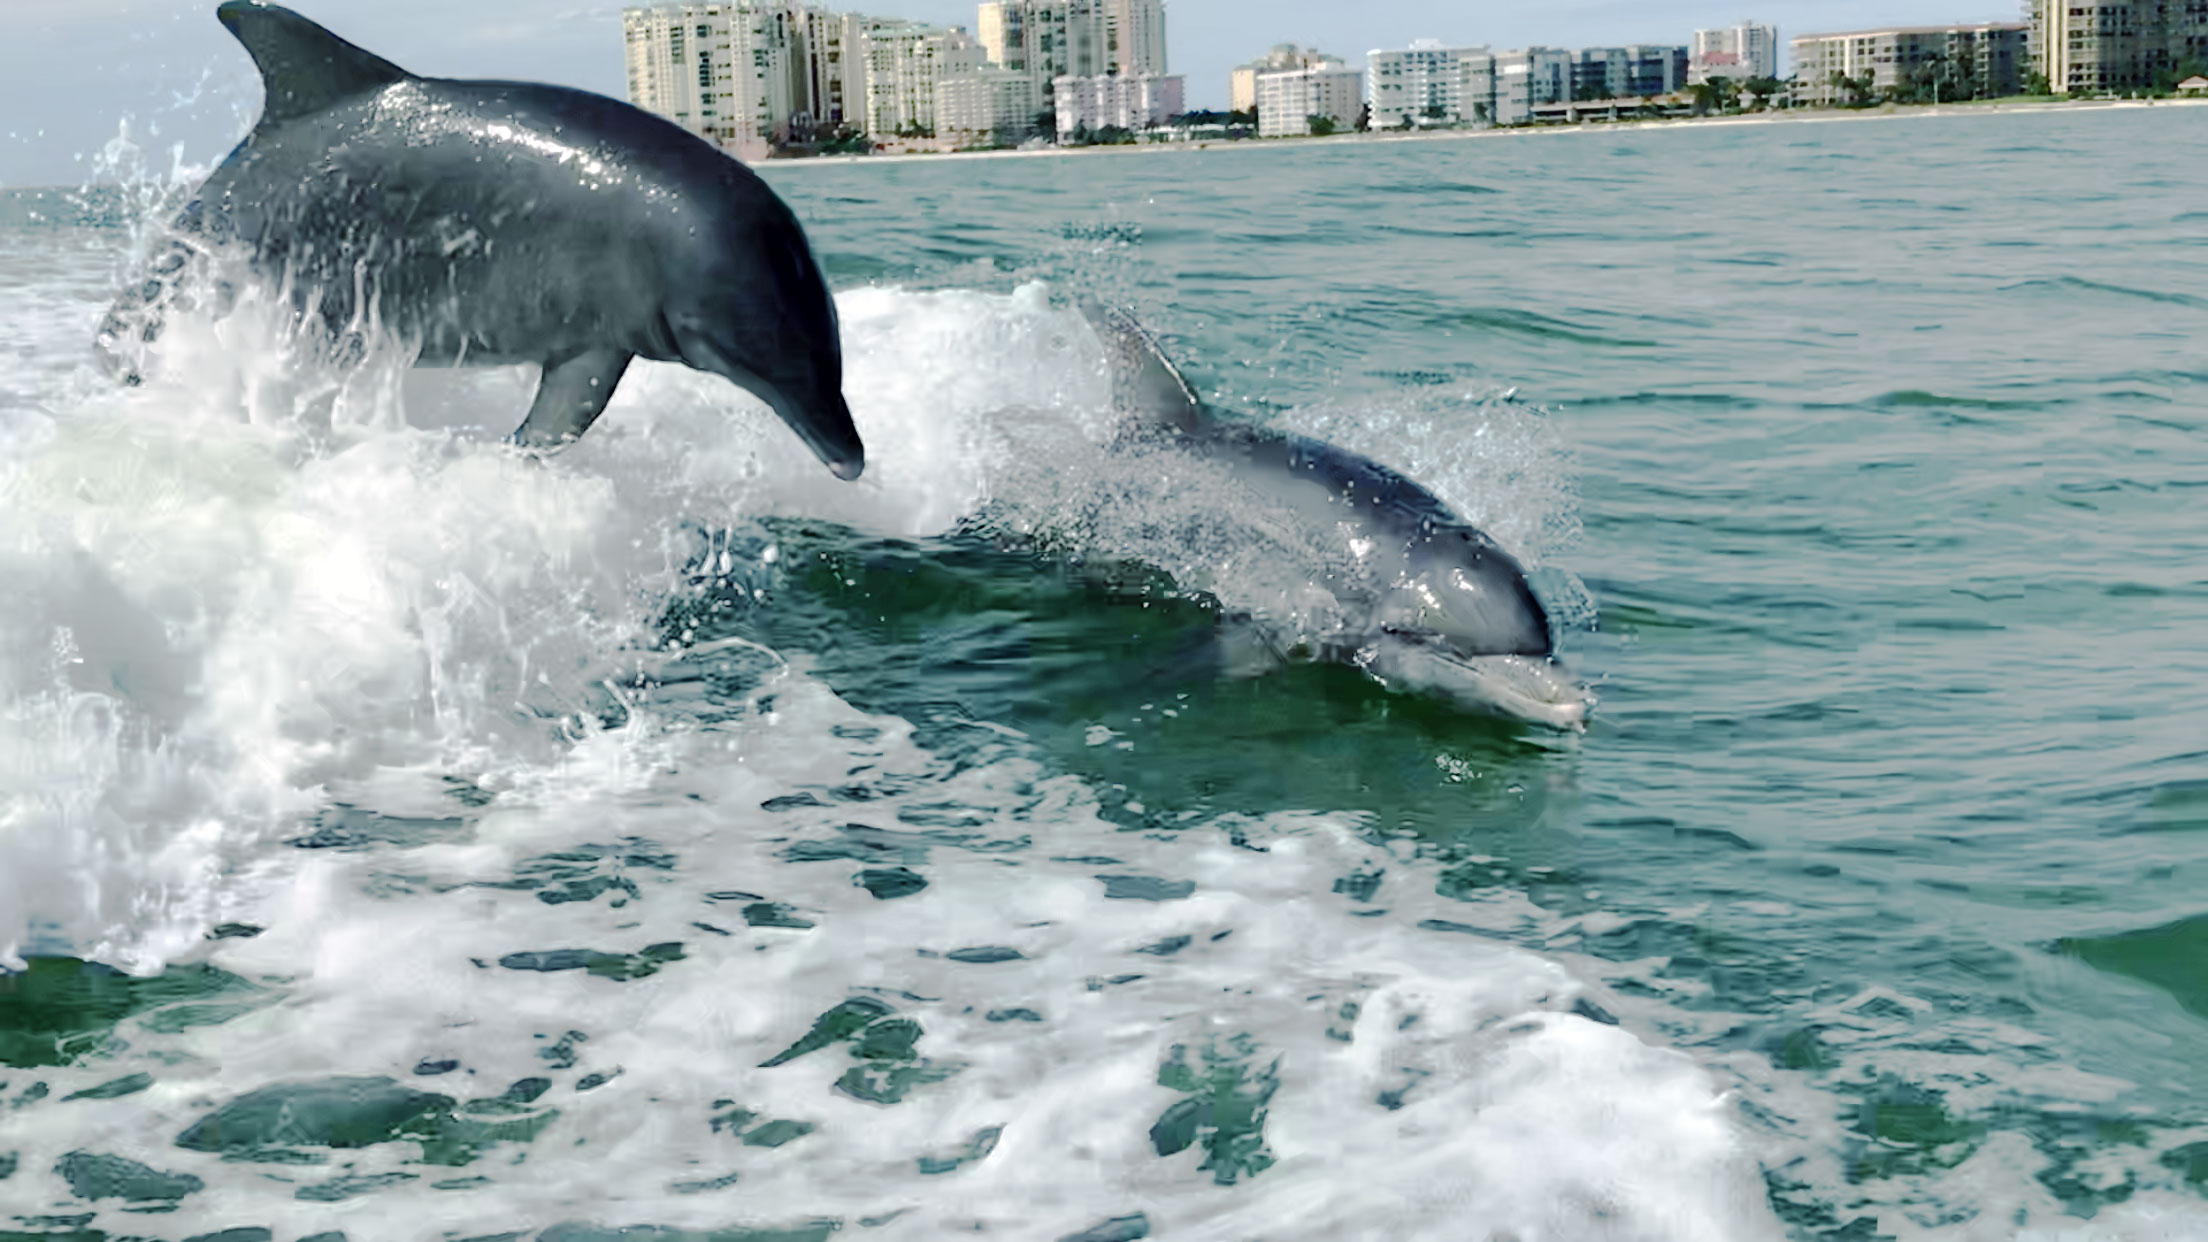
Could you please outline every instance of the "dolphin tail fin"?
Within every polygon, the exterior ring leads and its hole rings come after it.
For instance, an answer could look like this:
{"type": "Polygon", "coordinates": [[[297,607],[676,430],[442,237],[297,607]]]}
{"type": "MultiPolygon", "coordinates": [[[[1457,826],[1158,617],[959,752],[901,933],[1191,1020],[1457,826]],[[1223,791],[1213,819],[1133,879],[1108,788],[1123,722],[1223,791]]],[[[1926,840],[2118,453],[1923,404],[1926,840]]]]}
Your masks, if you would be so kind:
{"type": "Polygon", "coordinates": [[[1153,336],[1127,313],[1086,295],[1079,299],[1080,310],[1103,342],[1111,365],[1114,404],[1125,411],[1187,433],[1197,430],[1205,421],[1204,405],[1178,368],[1166,358],[1153,336]]]}
{"type": "Polygon", "coordinates": [[[290,9],[256,0],[227,0],[217,8],[217,16],[252,56],[263,79],[265,95],[263,123],[289,120],[325,109],[347,98],[414,77],[405,70],[346,41],[290,9]]]}

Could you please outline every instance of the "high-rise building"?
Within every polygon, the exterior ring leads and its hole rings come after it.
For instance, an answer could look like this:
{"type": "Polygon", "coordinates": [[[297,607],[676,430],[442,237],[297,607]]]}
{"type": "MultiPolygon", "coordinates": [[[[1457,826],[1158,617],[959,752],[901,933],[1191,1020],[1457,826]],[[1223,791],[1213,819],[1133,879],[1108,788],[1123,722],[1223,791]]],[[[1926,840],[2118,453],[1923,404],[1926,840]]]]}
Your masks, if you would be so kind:
{"type": "Polygon", "coordinates": [[[1109,73],[1130,77],[1165,75],[1168,71],[1166,40],[1165,12],[1162,0],[1104,0],[1104,12],[1109,73]]]}
{"type": "Polygon", "coordinates": [[[1160,75],[1167,71],[1163,0],[989,0],[979,6],[976,29],[978,41],[989,61],[1001,68],[1028,73],[1036,84],[1038,99],[1050,100],[1060,77],[1130,76],[1160,75]]]}
{"type": "Polygon", "coordinates": [[[841,127],[864,130],[865,71],[861,23],[865,20],[857,15],[833,13],[825,10],[807,10],[807,76],[815,122],[822,132],[831,132],[841,127]]]}
{"type": "Polygon", "coordinates": [[[878,139],[929,133],[935,128],[936,88],[941,81],[972,72],[983,64],[979,46],[961,30],[807,8],[798,0],[712,0],[625,9],[623,17],[630,102],[675,121],[742,159],[758,159],[779,143],[796,143],[844,125],[878,139]]]}
{"type": "Polygon", "coordinates": [[[2147,90],[2173,85],[2176,79],[2208,69],[2208,4],[2200,0],[2103,0],[2083,8],[2070,0],[2025,0],[2029,18],[2028,67],[2046,78],[2052,91],[2074,94],[2147,90]]]}
{"type": "Polygon", "coordinates": [[[752,6],[728,3],[687,3],[623,11],[629,96],[637,106],[667,117],[742,158],[759,158],[770,143],[787,137],[790,124],[809,125],[813,113],[806,52],[806,14],[793,5],[752,6]]]}
{"type": "Polygon", "coordinates": [[[1233,69],[1230,76],[1230,110],[1246,113],[1256,107],[1257,96],[1256,79],[1258,74],[1273,71],[1314,68],[1326,63],[1339,63],[1337,59],[1314,49],[1302,48],[1292,44],[1277,44],[1265,56],[1233,69]]]}
{"type": "Polygon", "coordinates": [[[979,6],[977,17],[977,37],[988,60],[999,67],[1030,74],[1038,83],[1046,84],[1061,76],[1088,76],[1107,71],[1104,15],[1100,0],[992,0],[979,6]]]}
{"type": "Polygon", "coordinates": [[[1254,78],[1260,137],[1281,137],[1310,134],[1313,119],[1324,118],[1342,131],[1351,128],[1362,107],[1361,72],[1332,60],[1306,68],[1259,71],[1254,78]]]}
{"type": "Polygon", "coordinates": [[[876,138],[932,136],[936,130],[935,105],[938,83],[973,72],[985,63],[981,48],[964,32],[901,19],[862,18],[858,20],[865,76],[865,131],[876,138]]]}
{"type": "Polygon", "coordinates": [[[1688,70],[1688,83],[1698,84],[1712,77],[1726,77],[1738,82],[1759,78],[1777,78],[1779,66],[1778,30],[1774,25],[1742,21],[1729,27],[1695,30],[1688,70]]]}
{"type": "Polygon", "coordinates": [[[1475,119],[1466,105],[1465,94],[1469,67],[1493,60],[1485,47],[1449,47],[1434,39],[1415,40],[1407,50],[1373,50],[1367,54],[1366,86],[1371,128],[1405,128],[1455,125],[1475,119]]]}
{"type": "Polygon", "coordinates": [[[1797,103],[1826,106],[1848,103],[1853,93],[1842,78],[1873,94],[1909,86],[1920,75],[1934,75],[1948,98],[1989,97],[2017,93],[2026,63],[2026,25],[2019,23],[1985,23],[1939,27],[1911,27],[1800,36],[1790,42],[1797,103]]]}

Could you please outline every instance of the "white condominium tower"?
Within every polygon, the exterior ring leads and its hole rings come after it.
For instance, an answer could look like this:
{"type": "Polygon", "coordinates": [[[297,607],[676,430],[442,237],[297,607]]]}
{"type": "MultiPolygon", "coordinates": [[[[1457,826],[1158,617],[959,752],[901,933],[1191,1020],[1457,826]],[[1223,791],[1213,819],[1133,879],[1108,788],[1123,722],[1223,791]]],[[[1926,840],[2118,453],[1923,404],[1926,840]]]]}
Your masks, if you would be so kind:
{"type": "Polygon", "coordinates": [[[1261,71],[1254,76],[1260,137],[1283,137],[1313,133],[1313,122],[1323,118],[1338,130],[1348,130],[1354,123],[1362,104],[1362,72],[1335,61],[1325,61],[1307,68],[1261,71]]]}
{"type": "Polygon", "coordinates": [[[1725,77],[1737,81],[1778,77],[1779,56],[1778,31],[1774,25],[1744,21],[1728,27],[1697,30],[1694,34],[1689,65],[1689,82],[1699,83],[1711,77],[1725,77]]]}
{"type": "Polygon", "coordinates": [[[1038,94],[1047,97],[1058,77],[1129,76],[1163,75],[1167,70],[1163,0],[990,0],[978,7],[976,36],[990,61],[1001,68],[1027,73],[1039,86],[1038,94]]]}
{"type": "Polygon", "coordinates": [[[1134,77],[1165,75],[1168,71],[1165,20],[1163,0],[1105,0],[1107,43],[1112,59],[1111,71],[1119,76],[1134,77]]]}
{"type": "Polygon", "coordinates": [[[628,91],[631,103],[677,122],[722,147],[747,154],[759,152],[792,120],[810,122],[813,110],[806,50],[807,13],[794,5],[763,7],[725,3],[689,3],[623,11],[628,91]]]}
{"type": "Polygon", "coordinates": [[[935,128],[936,90],[940,83],[973,72],[983,64],[981,48],[963,31],[897,19],[834,13],[792,0],[713,0],[623,10],[629,101],[677,123],[743,159],[759,159],[778,143],[800,143],[845,125],[878,139],[926,135],[935,128]]]}
{"type": "Polygon", "coordinates": [[[1408,49],[1392,50],[1375,49],[1368,53],[1366,80],[1372,128],[1405,128],[1456,124],[1473,118],[1473,110],[1466,106],[1466,87],[1475,63],[1483,67],[1493,59],[1486,47],[1447,47],[1437,40],[1418,39],[1408,49]]]}
{"type": "Polygon", "coordinates": [[[1285,70],[1313,68],[1336,59],[1314,49],[1303,48],[1292,44],[1277,44],[1264,57],[1232,69],[1230,76],[1230,110],[1245,113],[1257,107],[1256,80],[1259,73],[1285,70]]]}
{"type": "Polygon", "coordinates": [[[917,22],[885,18],[859,18],[863,33],[865,80],[865,130],[876,137],[932,135],[936,127],[935,106],[937,84],[972,72],[982,65],[982,49],[961,30],[947,30],[917,22]]]}

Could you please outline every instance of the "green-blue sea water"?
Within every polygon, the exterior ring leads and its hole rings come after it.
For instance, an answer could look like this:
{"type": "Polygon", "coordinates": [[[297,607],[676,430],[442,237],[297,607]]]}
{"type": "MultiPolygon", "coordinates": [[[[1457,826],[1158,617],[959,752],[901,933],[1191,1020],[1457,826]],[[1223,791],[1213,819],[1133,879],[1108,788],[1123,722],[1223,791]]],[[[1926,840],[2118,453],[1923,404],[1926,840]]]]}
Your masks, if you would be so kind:
{"type": "Polygon", "coordinates": [[[2172,107],[1614,129],[1396,142],[1278,143],[1071,156],[767,165],[838,287],[870,480],[846,496],[763,414],[729,423],[730,391],[672,370],[634,380],[589,443],[541,471],[495,448],[527,385],[282,384],[284,342],[210,328],[179,392],[118,398],[90,380],[80,343],[118,281],[131,224],[19,195],[0,231],[0,313],[25,344],[0,369],[9,638],[0,908],[32,969],[0,985],[0,1236],[179,1236],[236,1225],[368,1237],[595,1236],[872,1235],[1244,1237],[2208,1237],[2208,110],[2172,107]],[[1263,515],[1204,516],[1214,486],[1071,427],[1103,414],[1095,352],[1064,303],[1085,292],[1131,307],[1218,410],[1335,440],[1420,478],[1522,555],[1563,626],[1561,657],[1600,697],[1584,735],[1466,715],[1322,665],[1244,676],[1216,656],[1219,613],[1278,588],[1249,558],[1263,515]],[[849,1072],[786,1085],[825,1054],[849,1072]]]}

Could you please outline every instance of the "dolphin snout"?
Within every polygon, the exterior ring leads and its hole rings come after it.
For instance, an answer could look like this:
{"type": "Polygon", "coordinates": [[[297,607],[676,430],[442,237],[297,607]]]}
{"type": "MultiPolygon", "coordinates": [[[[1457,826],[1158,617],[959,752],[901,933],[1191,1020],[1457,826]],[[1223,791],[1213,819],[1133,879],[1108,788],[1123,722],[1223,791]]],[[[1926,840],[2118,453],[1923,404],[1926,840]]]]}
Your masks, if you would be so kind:
{"type": "Polygon", "coordinates": [[[837,478],[845,482],[859,478],[865,466],[865,449],[847,405],[840,392],[832,392],[786,420],[837,478]]]}
{"type": "Polygon", "coordinates": [[[864,445],[853,421],[847,404],[839,392],[832,391],[814,398],[786,395],[786,391],[763,384],[753,384],[753,390],[764,398],[779,417],[838,479],[848,481],[857,479],[863,471],[866,457],[864,445]]]}

